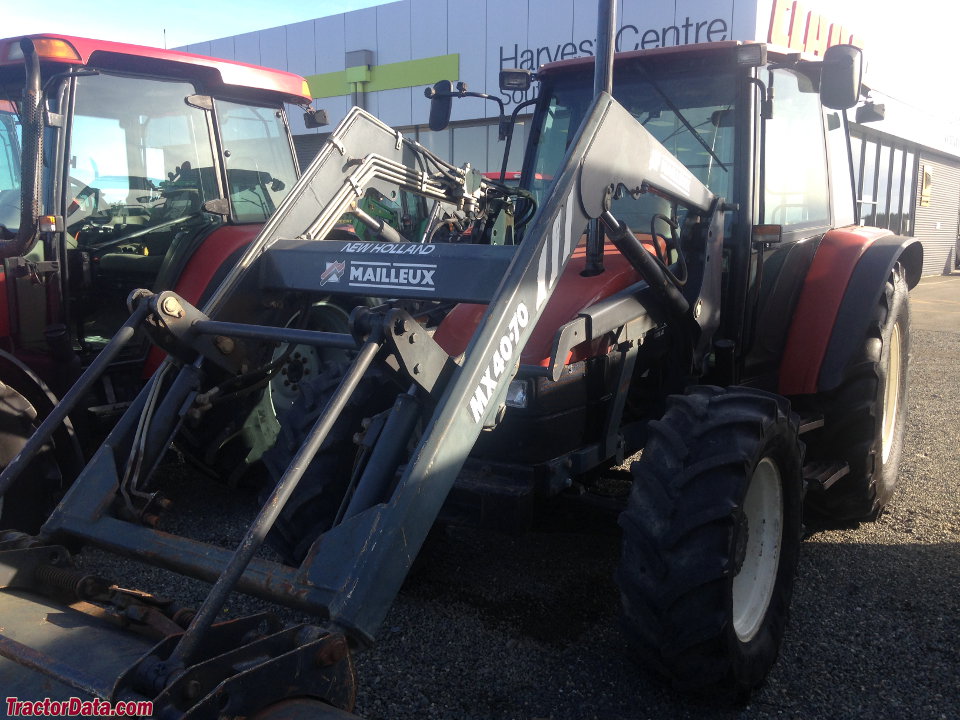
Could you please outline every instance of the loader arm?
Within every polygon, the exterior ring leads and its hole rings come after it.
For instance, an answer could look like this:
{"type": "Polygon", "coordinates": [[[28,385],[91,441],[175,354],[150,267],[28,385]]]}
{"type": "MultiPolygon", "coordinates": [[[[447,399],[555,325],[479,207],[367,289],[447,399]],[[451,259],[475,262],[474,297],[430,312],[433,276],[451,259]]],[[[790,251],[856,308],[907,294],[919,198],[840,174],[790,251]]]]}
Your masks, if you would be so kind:
{"type": "MultiPolygon", "coordinates": [[[[630,189],[652,186],[713,217],[710,283],[702,283],[710,294],[704,300],[714,308],[713,324],[719,308],[719,212],[713,212],[715,199],[703,185],[651,137],[612,97],[603,92],[597,97],[566,154],[561,172],[530,226],[457,369],[450,380],[389,504],[374,507],[356,518],[372,530],[364,543],[369,550],[347,580],[350,592],[342,593],[331,612],[339,624],[371,634],[382,622],[470,450],[485,425],[492,424],[519,363],[519,357],[588,221],[601,215],[607,208],[608,189],[623,185],[630,189]]],[[[700,288],[687,290],[700,297],[700,288]]]]}
{"type": "MultiPolygon", "coordinates": [[[[373,639],[481,430],[495,423],[523,349],[589,219],[602,218],[611,237],[656,292],[637,293],[658,308],[633,305],[635,312],[665,316],[688,330],[694,365],[700,362],[718,318],[723,205],[608,94],[600,92],[568,148],[561,171],[517,246],[353,242],[325,240],[339,219],[367,189],[398,187],[438,202],[444,208],[475,213],[483,205],[487,188],[476,173],[438,166],[431,172],[423,161],[423,150],[360,109],[352,110],[255,241],[201,312],[170,292],[132,296],[131,305],[154,340],[171,355],[113,431],[41,531],[45,542],[80,541],[214,583],[214,589],[181,639],[160,645],[125,674],[115,693],[134,688],[146,698],[203,673],[196,664],[211,655],[212,621],[233,589],[315,613],[361,645],[373,639]],[[344,518],[316,540],[299,569],[253,556],[332,423],[364,371],[362,366],[350,371],[314,430],[235,552],[153,529],[111,510],[118,491],[149,497],[150,475],[184,419],[205,392],[210,379],[244,374],[243,338],[363,349],[355,362],[369,364],[379,351],[389,352],[412,389],[400,397],[386,428],[405,427],[405,437],[382,433],[373,457],[403,456],[415,423],[399,420],[403,397],[423,413],[423,431],[390,493],[365,493],[365,488],[395,474],[398,465],[366,468],[344,518]],[[464,355],[454,361],[401,310],[354,312],[352,335],[233,324],[216,318],[233,293],[250,288],[430,300],[466,300],[489,305],[464,355]],[[634,194],[655,191],[688,208],[686,248],[702,257],[701,269],[672,291],[637,239],[609,213],[611,195],[621,189],[634,194]],[[390,281],[372,282],[347,268],[386,262],[409,259],[404,269],[431,273],[432,285],[390,281]],[[356,500],[372,498],[365,508],[356,500]]],[[[0,479],[0,492],[52,430],[44,425],[0,479]]],[[[82,395],[82,389],[65,396],[63,413],[82,395]]],[[[597,334],[611,333],[610,327],[597,325],[597,334]]],[[[621,340],[641,344],[643,336],[621,340]]],[[[623,316],[624,326],[637,318],[623,316]]]]}

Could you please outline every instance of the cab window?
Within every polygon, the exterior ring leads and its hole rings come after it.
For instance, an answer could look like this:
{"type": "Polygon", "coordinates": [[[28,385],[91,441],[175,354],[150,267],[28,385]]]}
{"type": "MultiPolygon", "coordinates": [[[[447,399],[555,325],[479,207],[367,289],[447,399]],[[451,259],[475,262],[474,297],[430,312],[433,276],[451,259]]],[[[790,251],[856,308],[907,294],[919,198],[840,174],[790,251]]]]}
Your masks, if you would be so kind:
{"type": "Polygon", "coordinates": [[[774,92],[773,118],[766,121],[766,137],[764,170],[763,223],[798,229],[829,225],[829,186],[827,172],[821,107],[817,91],[809,77],[791,70],[777,69],[772,72],[774,92]]]}
{"type": "Polygon", "coordinates": [[[219,100],[216,104],[224,152],[229,197],[234,219],[238,222],[264,222],[276,209],[296,181],[297,175],[281,112],[275,108],[252,106],[219,100]]]}

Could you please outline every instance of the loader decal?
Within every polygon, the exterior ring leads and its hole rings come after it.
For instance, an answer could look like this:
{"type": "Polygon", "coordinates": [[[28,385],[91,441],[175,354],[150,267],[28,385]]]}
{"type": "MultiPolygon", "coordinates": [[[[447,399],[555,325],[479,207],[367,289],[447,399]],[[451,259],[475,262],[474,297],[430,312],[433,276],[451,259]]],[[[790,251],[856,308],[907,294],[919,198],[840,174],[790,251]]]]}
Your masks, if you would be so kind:
{"type": "Polygon", "coordinates": [[[573,213],[569,211],[570,204],[573,200],[574,189],[567,197],[553,224],[550,236],[541,253],[538,266],[536,307],[538,312],[542,308],[559,276],[566,261],[572,252],[574,244],[574,235],[572,231],[572,225],[573,213]]]}
{"type": "Polygon", "coordinates": [[[383,243],[371,242],[349,242],[343,245],[342,251],[350,253],[374,253],[389,254],[412,255],[428,255],[432,253],[436,250],[436,245],[432,244],[402,243],[397,243],[387,242],[383,243]]]}
{"type": "Polygon", "coordinates": [[[651,149],[648,167],[652,174],[660,174],[665,181],[671,185],[673,189],[685,195],[689,195],[691,191],[691,176],[685,166],[672,155],[666,152],[651,149]]]}
{"type": "Polygon", "coordinates": [[[346,270],[346,264],[342,261],[335,261],[333,262],[326,262],[326,267],[320,278],[320,285],[323,286],[329,282],[338,283],[346,270]]]}
{"type": "Polygon", "coordinates": [[[415,288],[432,292],[434,288],[434,282],[433,277],[437,269],[437,265],[420,263],[386,263],[351,261],[349,277],[351,285],[358,287],[389,289],[394,288],[415,288]]]}
{"type": "Polygon", "coordinates": [[[500,339],[489,363],[469,403],[471,415],[475,423],[480,422],[491,399],[496,390],[498,380],[508,368],[513,366],[510,362],[513,358],[520,339],[520,331],[528,326],[529,320],[529,311],[524,303],[520,302],[510,319],[507,332],[500,339]]]}

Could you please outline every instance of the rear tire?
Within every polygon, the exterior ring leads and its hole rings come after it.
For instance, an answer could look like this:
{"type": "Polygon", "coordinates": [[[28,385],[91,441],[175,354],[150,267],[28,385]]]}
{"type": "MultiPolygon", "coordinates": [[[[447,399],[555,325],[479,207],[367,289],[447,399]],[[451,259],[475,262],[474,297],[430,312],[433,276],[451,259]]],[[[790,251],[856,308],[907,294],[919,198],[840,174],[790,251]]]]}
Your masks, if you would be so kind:
{"type": "Polygon", "coordinates": [[[670,396],[664,417],[650,426],[650,436],[641,459],[632,466],[634,481],[627,507],[619,520],[623,531],[621,563],[617,575],[628,642],[638,661],[687,691],[721,687],[739,694],[761,684],[775,661],[786,624],[801,539],[802,446],[798,438],[798,421],[784,398],[749,389],[697,387],[684,396],[670,396]]]}
{"type": "MultiPolygon", "coordinates": [[[[24,470],[18,479],[0,500],[0,530],[14,529],[31,534],[37,533],[50,512],[59,501],[66,488],[52,449],[48,444],[24,470]]],[[[36,429],[37,413],[34,407],[25,397],[12,387],[0,382],[0,469],[5,468],[21,450],[36,429]]]]}
{"type": "MultiPolygon", "coordinates": [[[[288,565],[299,566],[315,539],[332,526],[350,481],[357,459],[358,446],[354,443],[354,435],[363,429],[363,420],[389,408],[397,391],[387,392],[386,382],[376,374],[368,374],[360,383],[332,428],[278,517],[266,540],[288,565]]],[[[337,389],[348,368],[348,363],[322,362],[318,373],[302,383],[298,397],[283,417],[280,432],[273,447],[264,453],[262,459],[272,481],[261,493],[261,500],[265,501],[288,467],[337,389]]]]}
{"type": "Polygon", "coordinates": [[[806,503],[814,513],[830,521],[875,521],[892,497],[896,486],[906,420],[909,344],[909,296],[903,266],[897,265],[889,277],[874,312],[871,324],[860,350],[852,361],[841,386],[823,399],[825,424],[819,442],[812,447],[819,458],[844,460],[849,464],[850,472],[825,492],[812,487],[806,503]]]}

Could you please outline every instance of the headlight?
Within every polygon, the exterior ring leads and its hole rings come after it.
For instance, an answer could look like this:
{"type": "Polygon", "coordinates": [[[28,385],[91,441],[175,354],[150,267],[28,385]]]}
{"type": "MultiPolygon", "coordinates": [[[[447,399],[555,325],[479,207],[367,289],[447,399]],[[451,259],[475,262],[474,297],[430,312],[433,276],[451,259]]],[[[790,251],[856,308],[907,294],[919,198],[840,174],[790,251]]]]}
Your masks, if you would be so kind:
{"type": "Polygon", "coordinates": [[[527,380],[514,380],[509,383],[506,398],[506,405],[510,407],[521,408],[526,408],[528,403],[529,391],[529,385],[527,380]]]}

